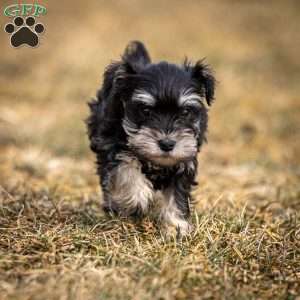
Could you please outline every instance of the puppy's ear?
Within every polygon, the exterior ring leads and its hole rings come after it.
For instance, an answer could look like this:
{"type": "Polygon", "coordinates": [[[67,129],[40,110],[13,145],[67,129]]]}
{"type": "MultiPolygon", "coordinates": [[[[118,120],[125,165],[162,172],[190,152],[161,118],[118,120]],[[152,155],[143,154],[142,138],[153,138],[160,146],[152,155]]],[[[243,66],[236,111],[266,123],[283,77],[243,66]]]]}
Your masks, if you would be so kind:
{"type": "Polygon", "coordinates": [[[192,65],[186,60],[185,59],[184,66],[191,74],[192,79],[194,80],[200,92],[200,93],[204,95],[207,103],[209,106],[213,102],[215,89],[216,80],[213,74],[213,72],[210,66],[204,63],[204,60],[200,60],[194,65],[192,65]]]}
{"type": "Polygon", "coordinates": [[[127,91],[131,90],[134,85],[136,77],[135,76],[149,64],[151,63],[150,57],[145,47],[142,42],[136,41],[131,41],[127,46],[122,56],[122,60],[119,62],[119,66],[116,70],[114,78],[114,84],[116,92],[122,93],[124,97],[124,95],[127,91]]]}
{"type": "Polygon", "coordinates": [[[115,78],[117,77],[117,74],[120,69],[122,65],[121,62],[112,62],[108,67],[107,66],[103,75],[103,82],[102,89],[98,92],[101,94],[102,98],[107,99],[105,98],[109,97],[111,91],[112,91],[115,78]]]}
{"type": "Polygon", "coordinates": [[[146,49],[142,42],[138,41],[131,41],[127,46],[122,57],[122,59],[124,63],[128,69],[129,72],[135,72],[137,73],[147,65],[151,63],[151,60],[147,50],[146,49]]]}

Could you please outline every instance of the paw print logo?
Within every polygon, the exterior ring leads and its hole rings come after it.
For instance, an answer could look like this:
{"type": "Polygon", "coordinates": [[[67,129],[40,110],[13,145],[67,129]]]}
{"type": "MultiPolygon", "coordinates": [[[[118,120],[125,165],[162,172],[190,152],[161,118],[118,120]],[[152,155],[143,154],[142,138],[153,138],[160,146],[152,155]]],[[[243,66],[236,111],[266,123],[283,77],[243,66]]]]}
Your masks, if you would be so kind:
{"type": "Polygon", "coordinates": [[[45,29],[42,23],[36,23],[35,18],[31,16],[27,17],[24,22],[24,18],[19,16],[14,19],[13,23],[9,23],[5,25],[5,31],[9,34],[11,34],[11,45],[16,48],[22,45],[27,45],[31,47],[36,47],[39,43],[39,35],[43,33],[45,29]]]}

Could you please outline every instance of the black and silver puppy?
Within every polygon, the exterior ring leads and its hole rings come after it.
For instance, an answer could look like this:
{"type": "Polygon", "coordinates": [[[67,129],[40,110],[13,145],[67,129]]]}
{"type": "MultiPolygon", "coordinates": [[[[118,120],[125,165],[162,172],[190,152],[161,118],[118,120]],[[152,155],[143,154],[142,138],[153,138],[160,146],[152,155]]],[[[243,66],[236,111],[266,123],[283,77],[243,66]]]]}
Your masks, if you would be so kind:
{"type": "Polygon", "coordinates": [[[210,105],[214,98],[214,91],[215,81],[210,68],[201,61],[194,64],[185,61],[181,67],[167,62],[152,63],[147,51],[141,42],[135,41],[128,45],[122,57],[121,61],[115,62],[108,66],[105,72],[102,88],[97,94],[96,99],[89,103],[91,113],[87,121],[91,149],[97,154],[97,160],[98,172],[103,192],[105,211],[116,213],[122,216],[145,215],[151,207],[156,206],[159,210],[159,217],[167,232],[178,232],[182,235],[188,234],[190,227],[188,219],[190,213],[190,195],[191,187],[196,184],[195,179],[197,168],[197,154],[205,138],[207,126],[207,110],[205,102],[210,105]]]}

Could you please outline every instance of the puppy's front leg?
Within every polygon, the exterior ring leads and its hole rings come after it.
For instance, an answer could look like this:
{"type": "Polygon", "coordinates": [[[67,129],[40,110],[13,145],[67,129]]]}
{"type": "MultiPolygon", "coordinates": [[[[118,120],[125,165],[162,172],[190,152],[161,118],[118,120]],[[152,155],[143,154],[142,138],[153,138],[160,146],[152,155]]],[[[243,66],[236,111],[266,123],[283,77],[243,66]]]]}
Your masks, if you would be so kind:
{"type": "Polygon", "coordinates": [[[191,230],[191,226],[188,221],[189,213],[190,215],[189,206],[189,193],[180,190],[178,186],[173,185],[162,192],[163,196],[161,200],[161,208],[160,217],[167,237],[173,236],[177,237],[178,233],[180,237],[187,235],[191,230]]]}
{"type": "Polygon", "coordinates": [[[123,216],[137,215],[143,215],[147,212],[149,205],[153,198],[153,189],[152,184],[141,171],[141,164],[136,158],[126,153],[117,154],[117,158],[120,162],[113,170],[109,177],[108,183],[105,194],[105,208],[113,208],[112,210],[123,216]]]}

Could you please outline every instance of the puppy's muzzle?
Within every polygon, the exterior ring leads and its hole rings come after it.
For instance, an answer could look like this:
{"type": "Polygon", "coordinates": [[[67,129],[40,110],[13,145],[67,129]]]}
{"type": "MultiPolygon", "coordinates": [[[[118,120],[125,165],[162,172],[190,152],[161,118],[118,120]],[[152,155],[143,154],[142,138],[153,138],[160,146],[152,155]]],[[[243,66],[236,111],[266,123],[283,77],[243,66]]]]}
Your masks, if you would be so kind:
{"type": "Polygon", "coordinates": [[[162,139],[158,141],[158,144],[161,150],[165,152],[169,152],[172,151],[175,146],[176,142],[175,141],[168,138],[164,139],[162,139]]]}

